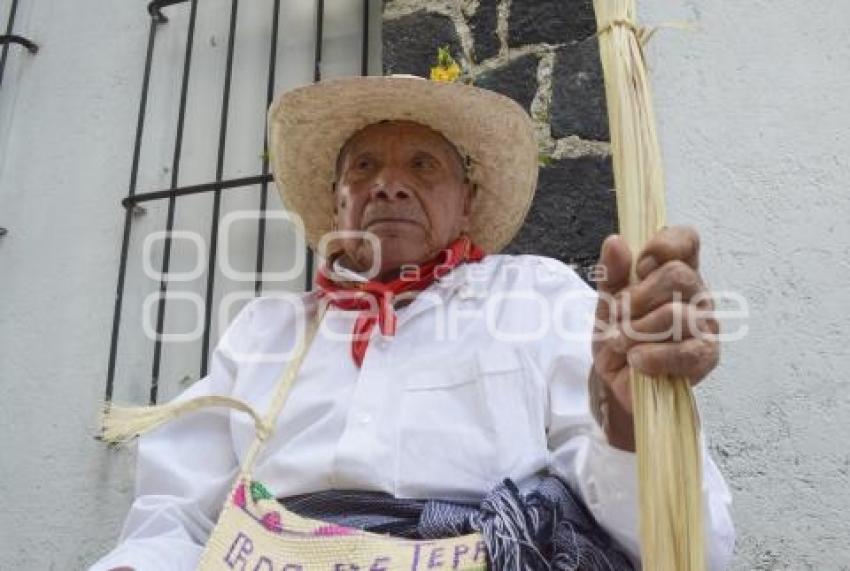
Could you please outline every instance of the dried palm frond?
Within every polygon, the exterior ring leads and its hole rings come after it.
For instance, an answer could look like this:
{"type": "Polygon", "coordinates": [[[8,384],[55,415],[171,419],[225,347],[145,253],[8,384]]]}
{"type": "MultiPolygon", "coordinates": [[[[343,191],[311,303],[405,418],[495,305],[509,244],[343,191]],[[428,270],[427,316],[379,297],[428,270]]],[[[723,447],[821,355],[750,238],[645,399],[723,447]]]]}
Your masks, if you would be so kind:
{"type": "MultiPolygon", "coordinates": [[[[696,407],[688,378],[677,377],[651,377],[631,370],[640,503],[641,556],[643,568],[652,571],[702,571],[705,567],[701,482],[702,471],[696,407]]],[[[635,25],[636,0],[594,0],[610,127],[619,227],[633,254],[631,281],[636,281],[635,262],[643,246],[665,223],[664,180],[650,90],[642,46],[652,33],[635,25]]]]}

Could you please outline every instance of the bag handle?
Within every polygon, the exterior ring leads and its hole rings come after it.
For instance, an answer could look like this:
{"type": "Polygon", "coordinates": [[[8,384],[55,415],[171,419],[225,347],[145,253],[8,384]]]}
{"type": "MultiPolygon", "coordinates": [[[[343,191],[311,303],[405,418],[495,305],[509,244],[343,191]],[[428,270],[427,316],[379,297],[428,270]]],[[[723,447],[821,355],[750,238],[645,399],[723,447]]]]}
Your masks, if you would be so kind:
{"type": "Polygon", "coordinates": [[[315,316],[311,321],[301,341],[293,359],[285,369],[278,383],[274,396],[266,414],[260,424],[255,423],[255,438],[242,462],[241,475],[248,475],[252,472],[255,461],[265,442],[274,430],[277,418],[285,403],[302,365],[319,329],[328,305],[320,300],[315,316]]]}
{"type": "Polygon", "coordinates": [[[224,407],[247,413],[253,418],[255,426],[255,438],[243,461],[241,470],[242,474],[249,474],[253,468],[256,458],[264,443],[273,432],[279,414],[318,331],[327,308],[327,304],[320,301],[317,310],[296,350],[294,357],[283,370],[271,403],[266,414],[262,416],[250,405],[239,399],[220,395],[210,395],[192,398],[184,401],[148,406],[122,406],[107,402],[101,417],[101,432],[98,438],[111,444],[123,444],[142,434],[154,429],[177,417],[203,408],[224,407]]]}

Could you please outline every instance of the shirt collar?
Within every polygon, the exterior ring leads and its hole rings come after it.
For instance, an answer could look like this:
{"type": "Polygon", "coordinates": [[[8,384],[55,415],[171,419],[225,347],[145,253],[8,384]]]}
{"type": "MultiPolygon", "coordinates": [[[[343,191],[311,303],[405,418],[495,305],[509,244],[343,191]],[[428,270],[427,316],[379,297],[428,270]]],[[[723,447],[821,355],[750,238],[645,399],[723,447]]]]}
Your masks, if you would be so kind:
{"type": "Polygon", "coordinates": [[[463,301],[481,300],[487,297],[490,285],[492,269],[486,257],[482,262],[463,264],[455,268],[447,275],[438,279],[427,289],[420,293],[414,301],[398,313],[398,325],[400,326],[422,313],[437,306],[444,305],[454,296],[463,301]]]}
{"type": "MultiPolygon", "coordinates": [[[[473,300],[486,298],[488,292],[492,269],[487,256],[481,262],[461,264],[444,277],[436,279],[434,283],[420,294],[410,305],[400,310],[398,314],[398,323],[402,324],[417,315],[441,303],[446,303],[453,295],[457,295],[460,300],[473,300]]],[[[354,282],[368,282],[365,276],[344,266],[338,257],[331,262],[332,272],[341,279],[354,282]]]]}
{"type": "Polygon", "coordinates": [[[352,270],[344,266],[341,261],[339,256],[332,261],[332,270],[335,275],[341,278],[345,281],[358,282],[368,282],[368,278],[363,275],[352,270]]]}

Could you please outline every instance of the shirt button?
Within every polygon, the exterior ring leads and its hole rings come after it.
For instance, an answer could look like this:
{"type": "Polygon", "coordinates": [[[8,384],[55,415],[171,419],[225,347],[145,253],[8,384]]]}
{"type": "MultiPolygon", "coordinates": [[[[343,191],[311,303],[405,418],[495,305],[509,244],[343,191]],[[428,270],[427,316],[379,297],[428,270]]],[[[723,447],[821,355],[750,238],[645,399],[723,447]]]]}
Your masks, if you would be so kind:
{"type": "Polygon", "coordinates": [[[371,415],[365,413],[360,415],[359,416],[359,422],[364,425],[368,424],[372,421],[371,415]]]}

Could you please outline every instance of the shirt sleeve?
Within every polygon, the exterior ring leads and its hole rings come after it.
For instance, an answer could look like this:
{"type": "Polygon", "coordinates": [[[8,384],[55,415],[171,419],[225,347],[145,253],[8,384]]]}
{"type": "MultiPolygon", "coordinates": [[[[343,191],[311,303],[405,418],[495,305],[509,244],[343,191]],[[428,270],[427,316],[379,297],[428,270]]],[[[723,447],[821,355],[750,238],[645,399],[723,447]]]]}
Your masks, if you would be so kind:
{"type": "MultiPolygon", "coordinates": [[[[559,278],[552,281],[561,285],[543,285],[543,290],[561,310],[558,315],[559,325],[538,356],[544,361],[542,369],[547,378],[549,410],[547,430],[551,472],[565,480],[582,499],[596,520],[628,553],[639,567],[637,455],[610,446],[590,411],[587,381],[592,364],[591,337],[598,295],[570,267],[548,260],[545,266],[559,278]]],[[[729,564],[734,546],[735,534],[729,511],[731,497],[727,486],[702,439],[703,469],[703,493],[708,567],[711,571],[726,569],[729,564]]]]}
{"type": "MultiPolygon", "coordinates": [[[[135,485],[135,497],[124,523],[117,546],[93,565],[89,571],[107,571],[115,567],[127,566],[139,571],[187,571],[196,569],[203,549],[239,468],[230,433],[228,408],[205,408],[179,417],[141,437],[138,444],[135,485]]],[[[231,395],[237,370],[234,345],[243,343],[248,334],[253,306],[250,302],[230,324],[212,354],[209,374],[195,383],[174,400],[178,401],[206,395],[231,395]]]]}

